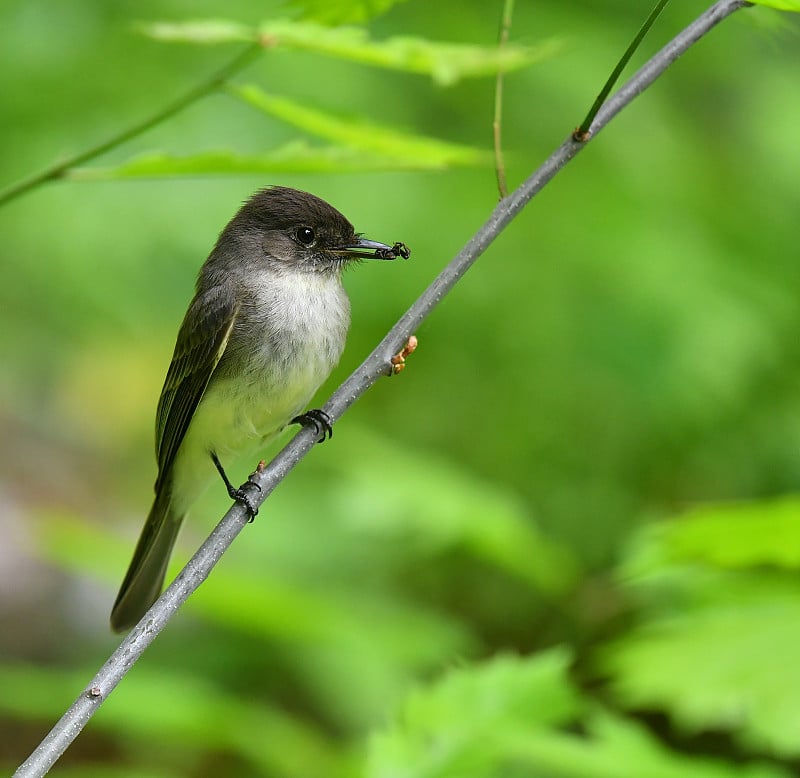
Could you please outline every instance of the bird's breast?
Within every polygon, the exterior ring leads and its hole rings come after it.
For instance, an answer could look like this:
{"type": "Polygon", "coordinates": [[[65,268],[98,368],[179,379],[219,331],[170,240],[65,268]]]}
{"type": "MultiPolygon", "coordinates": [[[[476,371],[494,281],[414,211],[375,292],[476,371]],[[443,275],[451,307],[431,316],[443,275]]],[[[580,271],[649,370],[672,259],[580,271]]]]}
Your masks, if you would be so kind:
{"type": "Polygon", "coordinates": [[[338,362],[344,347],[349,321],[349,302],[338,278],[325,274],[296,274],[268,277],[243,299],[218,375],[209,387],[207,399],[214,405],[224,403],[229,406],[230,424],[227,433],[222,429],[218,434],[227,439],[218,446],[238,450],[247,448],[247,442],[271,437],[302,411],[338,362]]]}

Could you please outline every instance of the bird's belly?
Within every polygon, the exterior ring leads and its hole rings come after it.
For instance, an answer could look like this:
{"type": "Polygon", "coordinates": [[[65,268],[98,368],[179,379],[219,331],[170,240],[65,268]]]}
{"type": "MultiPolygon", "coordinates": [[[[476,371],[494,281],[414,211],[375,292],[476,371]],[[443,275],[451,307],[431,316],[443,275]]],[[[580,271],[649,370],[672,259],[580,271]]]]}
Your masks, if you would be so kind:
{"type": "Polygon", "coordinates": [[[212,382],[202,400],[190,429],[199,439],[207,441],[207,448],[214,451],[221,457],[227,453],[239,454],[251,451],[280,432],[292,418],[302,411],[331,370],[333,364],[327,364],[314,353],[308,360],[298,360],[293,364],[276,366],[274,358],[259,360],[260,355],[254,354],[248,368],[242,375],[212,382]]]}

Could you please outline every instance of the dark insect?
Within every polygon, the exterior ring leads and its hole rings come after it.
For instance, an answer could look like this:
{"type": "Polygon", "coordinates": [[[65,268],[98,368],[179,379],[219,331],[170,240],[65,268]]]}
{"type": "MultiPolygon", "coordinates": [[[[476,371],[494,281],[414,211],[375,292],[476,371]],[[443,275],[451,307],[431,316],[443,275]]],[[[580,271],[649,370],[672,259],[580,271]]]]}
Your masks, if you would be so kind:
{"type": "Polygon", "coordinates": [[[383,259],[395,259],[398,255],[404,259],[408,259],[410,256],[410,250],[403,242],[397,242],[389,249],[380,249],[376,250],[376,255],[383,259]]]}

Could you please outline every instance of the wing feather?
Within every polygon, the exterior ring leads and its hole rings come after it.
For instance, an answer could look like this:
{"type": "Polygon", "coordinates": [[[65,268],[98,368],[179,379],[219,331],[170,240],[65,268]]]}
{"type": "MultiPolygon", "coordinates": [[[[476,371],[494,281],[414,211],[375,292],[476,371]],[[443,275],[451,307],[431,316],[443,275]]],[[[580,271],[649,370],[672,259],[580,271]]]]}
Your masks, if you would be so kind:
{"type": "Polygon", "coordinates": [[[171,468],[178,450],[185,436],[192,418],[228,342],[238,310],[234,295],[227,289],[216,287],[192,301],[178,335],[174,355],[166,377],[158,405],[156,417],[156,455],[158,464],[157,493],[171,468]]]}

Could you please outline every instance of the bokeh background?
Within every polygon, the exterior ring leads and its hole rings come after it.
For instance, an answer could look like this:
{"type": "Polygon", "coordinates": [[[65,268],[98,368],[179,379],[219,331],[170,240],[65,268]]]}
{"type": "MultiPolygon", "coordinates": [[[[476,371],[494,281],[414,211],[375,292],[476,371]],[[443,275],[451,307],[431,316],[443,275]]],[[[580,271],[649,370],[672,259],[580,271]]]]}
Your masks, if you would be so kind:
{"type": "MultiPolygon", "coordinates": [[[[381,382],[339,422],[333,442],[317,448],[287,480],[62,760],[62,775],[210,776],[216,775],[357,776],[369,733],[386,724],[408,692],[458,663],[569,645],[577,666],[625,620],[626,605],[613,573],[640,527],[712,501],[749,501],[791,494],[800,486],[800,272],[797,231],[800,208],[800,51],[795,20],[754,8],[723,23],[601,133],[516,219],[417,333],[421,344],[402,376],[381,382]]],[[[109,609],[152,496],[154,408],[197,269],[230,216],[252,191],[271,182],[307,189],[334,203],[368,237],[412,246],[409,263],[364,264],[344,279],[353,303],[352,329],[343,361],[317,399],[324,400],[487,217],[498,198],[491,166],[435,172],[251,175],[49,184],[1,207],[0,360],[0,701],[0,764],[11,768],[25,757],[118,642],[106,626],[109,609]]],[[[131,2],[5,0],[0,8],[1,179],[5,185],[107,138],[191,87],[234,54],[235,47],[177,45],[150,40],[134,29],[140,20],[224,17],[251,23],[288,12],[277,2],[142,0],[131,2]]],[[[638,2],[517,2],[511,39],[531,43],[556,36],[563,44],[556,55],[506,78],[504,134],[508,182],[519,184],[579,122],[646,13],[638,2]]],[[[466,79],[446,89],[421,76],[365,67],[304,52],[273,52],[237,77],[333,113],[361,116],[453,142],[490,148],[494,79],[466,79]]],[[[99,159],[106,166],[153,148],[185,154],[214,147],[258,153],[298,134],[220,92],[99,159]]],[[[371,36],[409,35],[493,46],[502,3],[409,0],[368,21],[371,36]]],[[[175,562],[184,562],[229,504],[222,488],[208,492],[181,536],[175,562]]],[[[702,3],[671,3],[634,60],[639,64],[699,13],[702,3]]]]}

